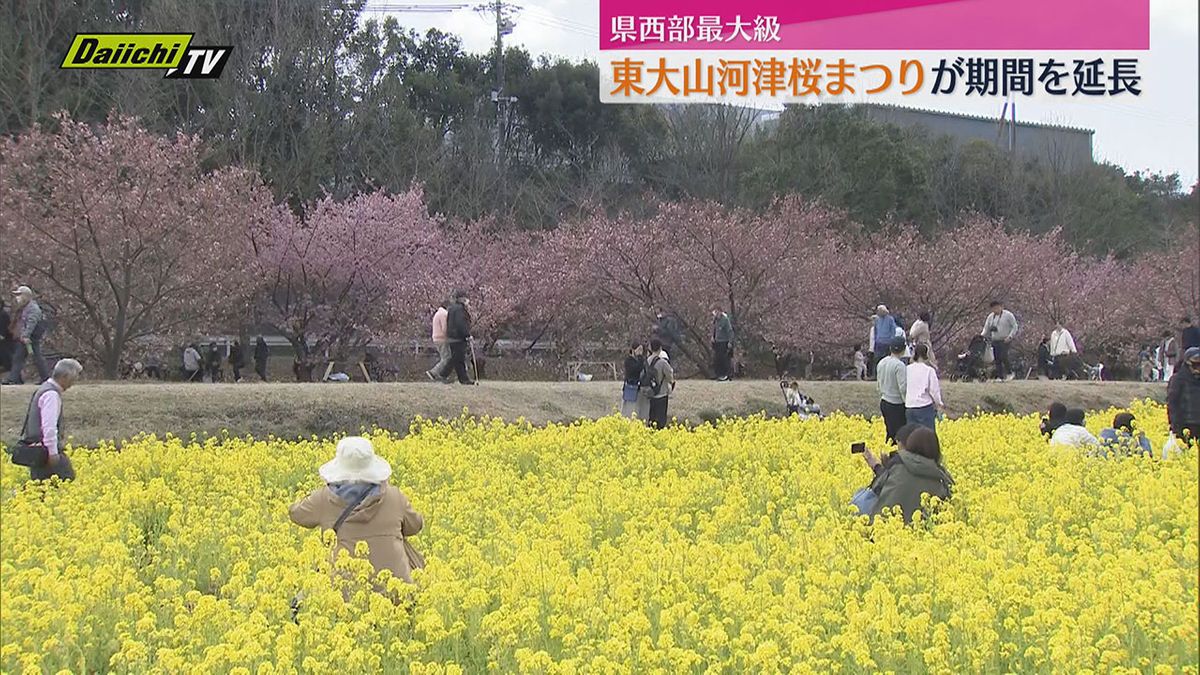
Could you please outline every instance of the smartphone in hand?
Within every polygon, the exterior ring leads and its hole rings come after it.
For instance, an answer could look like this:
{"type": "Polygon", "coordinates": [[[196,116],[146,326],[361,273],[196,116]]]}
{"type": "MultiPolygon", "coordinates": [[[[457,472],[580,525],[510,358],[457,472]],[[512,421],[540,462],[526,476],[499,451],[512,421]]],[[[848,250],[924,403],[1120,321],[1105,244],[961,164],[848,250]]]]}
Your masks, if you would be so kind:
{"type": "Polygon", "coordinates": [[[864,453],[866,449],[865,442],[857,442],[852,444],[850,450],[851,454],[860,454],[864,453]]]}

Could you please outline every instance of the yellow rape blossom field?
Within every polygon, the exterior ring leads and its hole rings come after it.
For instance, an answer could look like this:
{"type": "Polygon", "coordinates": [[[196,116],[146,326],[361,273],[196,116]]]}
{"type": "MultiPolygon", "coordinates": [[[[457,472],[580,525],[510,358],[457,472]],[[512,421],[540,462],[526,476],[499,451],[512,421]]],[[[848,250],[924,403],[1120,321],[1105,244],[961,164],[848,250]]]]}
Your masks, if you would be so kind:
{"type": "MultiPolygon", "coordinates": [[[[403,438],[385,431],[369,432],[427,525],[412,541],[430,562],[412,587],[392,578],[385,593],[372,592],[364,562],[342,559],[336,587],[330,576],[330,536],[290,525],[286,506],[319,484],[315,469],[332,456],[334,439],[144,439],[72,452],[79,481],[46,487],[26,485],[27,472],[6,462],[1,470],[2,638],[0,669],[6,673],[79,672],[194,673],[727,672],[1197,672],[1198,462],[1195,450],[1167,459],[1099,459],[1045,445],[1034,417],[978,416],[940,424],[946,465],[956,480],[954,496],[929,520],[907,527],[894,520],[869,525],[846,504],[870,473],[847,445],[861,439],[880,447],[882,423],[836,415],[824,421],[745,419],[655,433],[616,417],[543,428],[492,421],[417,422],[403,438]]],[[[1166,437],[1165,410],[1148,402],[1132,406],[1158,452],[1166,437]]],[[[1094,433],[1113,417],[1107,410],[1088,417],[1094,433]]]]}

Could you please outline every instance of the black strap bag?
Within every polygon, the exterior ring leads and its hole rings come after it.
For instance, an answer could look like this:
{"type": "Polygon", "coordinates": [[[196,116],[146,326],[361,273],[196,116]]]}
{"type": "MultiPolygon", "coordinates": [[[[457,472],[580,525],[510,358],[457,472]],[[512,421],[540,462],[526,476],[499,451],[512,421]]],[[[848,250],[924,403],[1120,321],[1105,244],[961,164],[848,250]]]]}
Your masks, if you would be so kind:
{"type": "MultiPolygon", "coordinates": [[[[23,438],[7,448],[7,452],[11,455],[11,461],[16,465],[32,468],[39,468],[46,465],[49,460],[49,452],[42,444],[28,444],[23,438]]],[[[28,422],[29,410],[21,427],[23,434],[28,422]]],[[[33,405],[31,400],[30,409],[33,405]]]]}

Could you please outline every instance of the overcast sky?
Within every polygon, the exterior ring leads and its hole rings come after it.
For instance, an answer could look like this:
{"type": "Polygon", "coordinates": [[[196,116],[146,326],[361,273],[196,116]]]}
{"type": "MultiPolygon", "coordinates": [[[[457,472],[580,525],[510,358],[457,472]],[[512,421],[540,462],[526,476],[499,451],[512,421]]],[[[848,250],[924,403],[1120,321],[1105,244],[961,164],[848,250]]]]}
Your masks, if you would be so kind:
{"type": "MultiPolygon", "coordinates": [[[[1200,21],[1200,3],[1195,0],[1151,0],[1151,50],[1125,54],[1139,57],[1144,89],[1138,98],[1048,97],[1018,100],[1018,119],[1095,129],[1094,150],[1097,160],[1115,162],[1130,171],[1147,170],[1179,173],[1186,187],[1197,181],[1200,140],[1198,114],[1200,83],[1198,28],[1200,21]]],[[[520,7],[514,32],[506,38],[508,45],[520,45],[533,54],[599,61],[598,38],[598,0],[516,0],[512,3],[520,7]]],[[[491,48],[496,32],[493,18],[468,8],[442,12],[414,11],[388,12],[402,23],[419,31],[434,28],[459,35],[469,51],[483,52],[491,48]]],[[[991,116],[999,115],[1004,100],[921,94],[909,96],[874,96],[869,100],[991,116]]],[[[948,54],[937,52],[915,52],[927,65],[948,54]]],[[[410,0],[407,6],[447,5],[446,0],[410,0]]],[[[398,6],[393,0],[369,0],[368,7],[398,6]]],[[[868,60],[868,52],[838,53],[859,60],[868,60]]],[[[1053,52],[1056,59],[1072,58],[1073,52],[1053,52]]],[[[1115,55],[1087,52],[1087,58],[1115,55]]],[[[382,17],[382,13],[368,12],[367,17],[382,17]]]]}

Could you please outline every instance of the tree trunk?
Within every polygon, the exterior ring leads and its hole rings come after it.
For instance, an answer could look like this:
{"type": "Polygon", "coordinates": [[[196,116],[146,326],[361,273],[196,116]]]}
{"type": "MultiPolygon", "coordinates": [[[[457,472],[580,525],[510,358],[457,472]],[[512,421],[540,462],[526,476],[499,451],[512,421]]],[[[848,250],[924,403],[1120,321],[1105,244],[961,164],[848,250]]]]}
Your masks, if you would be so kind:
{"type": "Polygon", "coordinates": [[[119,379],[120,375],[120,363],[122,350],[122,346],[114,342],[113,346],[103,352],[103,373],[104,379],[112,380],[119,379]]]}

